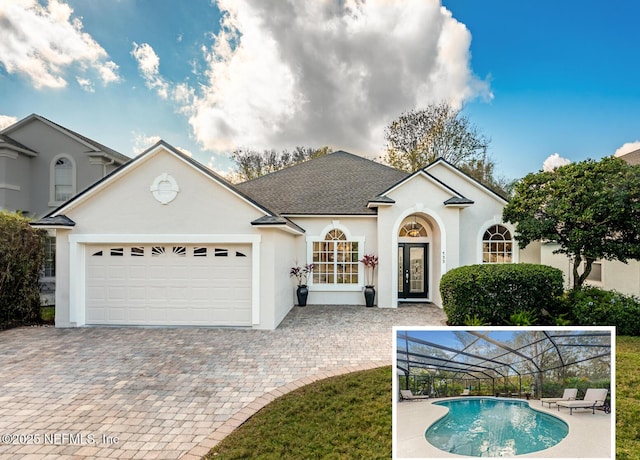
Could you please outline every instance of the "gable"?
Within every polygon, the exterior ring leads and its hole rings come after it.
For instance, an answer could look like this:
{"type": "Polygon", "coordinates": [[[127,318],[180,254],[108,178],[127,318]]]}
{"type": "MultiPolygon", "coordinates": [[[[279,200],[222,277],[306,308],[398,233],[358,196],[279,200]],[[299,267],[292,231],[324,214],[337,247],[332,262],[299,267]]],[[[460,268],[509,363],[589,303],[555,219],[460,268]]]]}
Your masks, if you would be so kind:
{"type": "Polygon", "coordinates": [[[2,134],[20,145],[26,146],[29,150],[40,155],[44,153],[54,155],[59,153],[103,157],[110,158],[117,166],[128,161],[128,157],[108,147],[43,117],[39,115],[33,114],[2,130],[2,134]]]}
{"type": "Polygon", "coordinates": [[[200,165],[175,151],[170,145],[161,142],[100,181],[47,216],[44,220],[64,215],[76,223],[75,231],[81,233],[203,233],[251,233],[255,231],[251,222],[264,216],[269,211],[239,194],[231,185],[200,165]],[[176,193],[172,198],[172,188],[176,193]]]}
{"type": "Polygon", "coordinates": [[[396,203],[407,202],[417,202],[430,203],[430,207],[437,208],[443,206],[453,206],[458,207],[473,204],[473,201],[467,198],[433,176],[423,171],[418,171],[406,179],[396,184],[392,187],[384,192],[384,196],[396,203]]]}
{"type": "Polygon", "coordinates": [[[506,199],[490,189],[462,171],[441,158],[435,161],[423,169],[425,171],[451,187],[463,195],[476,201],[478,200],[480,195],[495,201],[504,206],[507,202],[506,199]]]}

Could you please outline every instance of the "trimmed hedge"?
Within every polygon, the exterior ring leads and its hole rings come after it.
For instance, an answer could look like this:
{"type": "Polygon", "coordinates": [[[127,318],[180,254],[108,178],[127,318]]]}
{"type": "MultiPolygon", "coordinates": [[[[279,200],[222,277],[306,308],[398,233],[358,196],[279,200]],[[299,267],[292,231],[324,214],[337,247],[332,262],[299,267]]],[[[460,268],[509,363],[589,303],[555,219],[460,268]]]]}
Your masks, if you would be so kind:
{"type": "Polygon", "coordinates": [[[44,258],[44,231],[33,229],[29,224],[29,220],[18,214],[0,211],[0,329],[26,324],[32,324],[40,321],[40,297],[39,278],[44,258]]]}
{"type": "Polygon", "coordinates": [[[448,317],[448,325],[500,325],[513,324],[513,317],[530,317],[534,323],[539,323],[543,316],[550,318],[558,313],[560,306],[559,299],[563,292],[563,276],[561,270],[544,265],[524,264],[483,264],[464,266],[450,270],[441,278],[440,289],[444,310],[448,317]]]}
{"type": "Polygon", "coordinates": [[[580,289],[571,291],[567,293],[566,301],[570,307],[573,315],[575,324],[585,326],[603,325],[616,326],[616,335],[640,336],[640,298],[626,295],[613,291],[607,291],[594,287],[584,287],[580,289]]]}

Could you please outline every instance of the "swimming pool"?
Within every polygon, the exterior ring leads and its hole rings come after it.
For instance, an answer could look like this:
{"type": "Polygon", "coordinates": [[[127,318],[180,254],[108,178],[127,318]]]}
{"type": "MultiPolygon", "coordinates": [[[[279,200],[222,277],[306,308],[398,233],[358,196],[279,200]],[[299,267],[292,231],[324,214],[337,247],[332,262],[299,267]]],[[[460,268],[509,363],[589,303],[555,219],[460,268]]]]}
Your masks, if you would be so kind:
{"type": "Polygon", "coordinates": [[[482,457],[514,456],[543,450],[555,445],[568,435],[568,425],[557,417],[532,409],[527,402],[493,398],[466,398],[432,403],[449,408],[449,413],[430,426],[425,433],[426,440],[439,449],[455,454],[482,457]]]}

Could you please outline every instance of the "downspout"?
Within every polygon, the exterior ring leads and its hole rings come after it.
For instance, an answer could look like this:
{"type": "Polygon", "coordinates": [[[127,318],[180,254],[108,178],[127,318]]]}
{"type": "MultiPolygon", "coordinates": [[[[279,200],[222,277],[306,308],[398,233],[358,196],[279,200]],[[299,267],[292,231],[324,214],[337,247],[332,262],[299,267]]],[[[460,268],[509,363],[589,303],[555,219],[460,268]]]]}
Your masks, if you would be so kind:
{"type": "Polygon", "coordinates": [[[113,158],[109,161],[111,162],[103,162],[103,177],[105,177],[107,175],[106,166],[112,165],[115,163],[115,159],[113,158]]]}

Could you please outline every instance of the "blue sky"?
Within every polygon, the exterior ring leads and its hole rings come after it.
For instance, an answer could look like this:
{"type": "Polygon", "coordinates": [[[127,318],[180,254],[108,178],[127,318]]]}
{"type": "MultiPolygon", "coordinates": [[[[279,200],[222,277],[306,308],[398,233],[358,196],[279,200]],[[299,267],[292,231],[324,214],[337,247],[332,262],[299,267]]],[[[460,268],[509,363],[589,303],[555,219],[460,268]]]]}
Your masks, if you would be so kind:
{"type": "Polygon", "coordinates": [[[132,157],[159,138],[191,153],[195,159],[224,172],[231,166],[227,155],[239,146],[260,149],[329,145],[373,158],[384,152],[383,128],[401,113],[444,98],[462,110],[491,141],[490,150],[500,175],[515,179],[540,168],[553,153],[572,161],[613,155],[621,146],[640,141],[639,40],[634,32],[640,8],[636,1],[580,1],[442,0],[443,9],[437,0],[369,1],[363,4],[354,1],[268,2],[253,0],[111,0],[9,0],[0,3],[0,19],[5,37],[0,43],[0,127],[35,112],[132,157]]]}

